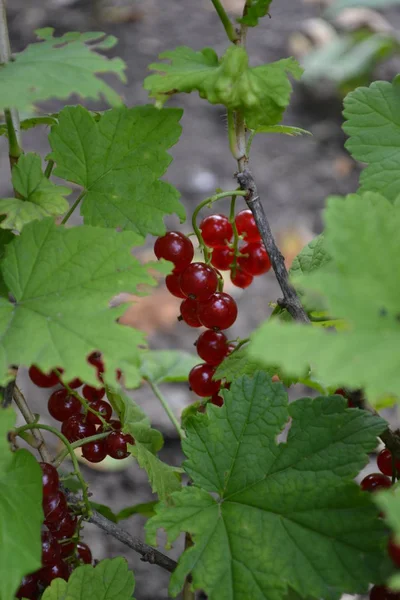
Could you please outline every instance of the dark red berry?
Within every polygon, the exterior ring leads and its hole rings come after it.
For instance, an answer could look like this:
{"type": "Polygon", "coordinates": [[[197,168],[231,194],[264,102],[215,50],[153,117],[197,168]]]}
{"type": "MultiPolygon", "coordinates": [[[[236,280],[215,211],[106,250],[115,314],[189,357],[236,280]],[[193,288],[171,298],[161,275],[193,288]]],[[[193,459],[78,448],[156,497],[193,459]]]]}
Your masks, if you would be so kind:
{"type": "Polygon", "coordinates": [[[197,300],[193,300],[190,298],[188,298],[182,302],[180,306],[181,317],[183,321],[191,327],[197,328],[202,326],[197,315],[198,304],[197,300]]]}
{"type": "Polygon", "coordinates": [[[373,586],[369,592],[369,596],[370,600],[400,600],[400,593],[394,591],[384,586],[373,586]]]}
{"type": "Polygon", "coordinates": [[[55,419],[62,422],[68,419],[68,418],[81,412],[82,405],[79,399],[69,394],[65,388],[62,388],[53,392],[48,401],[48,410],[51,416],[55,419]]]}
{"type": "Polygon", "coordinates": [[[24,598],[28,600],[35,600],[38,595],[38,577],[36,573],[27,575],[22,579],[21,584],[16,594],[16,598],[20,599],[24,598]]]}
{"type": "Polygon", "coordinates": [[[203,263],[196,262],[189,265],[181,275],[181,279],[180,282],[182,291],[185,295],[196,299],[201,302],[206,300],[217,290],[218,284],[218,277],[215,269],[203,263]]]}
{"type": "Polygon", "coordinates": [[[216,369],[212,366],[204,363],[205,364],[199,364],[192,368],[189,374],[189,384],[192,391],[201,397],[208,397],[218,393],[221,383],[220,381],[215,381],[212,379],[216,369]]]}
{"type": "Polygon", "coordinates": [[[60,553],[60,549],[57,541],[48,530],[41,533],[42,541],[42,565],[49,565],[57,563],[61,557],[60,553]]]}
{"type": "Polygon", "coordinates": [[[211,403],[219,407],[223,406],[224,402],[223,398],[220,395],[216,394],[211,397],[211,403]]]}
{"type": "Polygon", "coordinates": [[[125,458],[130,455],[127,446],[129,444],[134,444],[134,440],[131,436],[120,431],[116,431],[111,433],[106,439],[107,453],[112,457],[116,459],[121,459],[125,458]]]}
{"type": "Polygon", "coordinates": [[[174,272],[182,272],[192,261],[194,254],[194,250],[193,245],[190,239],[182,233],[174,231],[169,231],[164,236],[157,238],[154,247],[155,256],[159,259],[163,258],[173,263],[175,267],[174,272]]]}
{"type": "Polygon", "coordinates": [[[361,482],[360,486],[363,491],[373,492],[379,489],[387,488],[391,486],[391,480],[386,476],[380,473],[373,473],[366,476],[361,482]]]}
{"type": "Polygon", "coordinates": [[[202,325],[211,329],[226,329],[232,326],[237,317],[238,311],[235,300],[228,294],[221,292],[219,292],[214,294],[205,302],[199,304],[197,312],[198,318],[202,325]]]}
{"type": "Polygon", "coordinates": [[[59,486],[59,478],[58,473],[54,466],[48,463],[41,462],[39,463],[42,470],[42,475],[43,497],[46,497],[57,493],[59,486]]]}
{"type": "Polygon", "coordinates": [[[228,353],[227,337],[221,332],[211,330],[207,330],[200,335],[196,343],[197,352],[200,357],[209,364],[214,365],[220,364],[228,353]]]}
{"type": "Polygon", "coordinates": [[[53,580],[57,578],[61,578],[67,581],[69,576],[68,568],[64,561],[60,560],[60,561],[52,565],[42,568],[39,575],[41,582],[46,586],[50,585],[53,580]]]}
{"type": "Polygon", "coordinates": [[[59,542],[60,552],[62,558],[66,558],[70,556],[74,553],[75,549],[75,543],[67,538],[66,536],[65,538],[61,538],[59,542]]]}
{"type": "Polygon", "coordinates": [[[78,557],[83,563],[87,564],[91,564],[92,562],[92,554],[90,549],[88,545],[82,542],[78,542],[76,548],[76,550],[78,557]]]}
{"type": "Polygon", "coordinates": [[[232,249],[227,246],[223,246],[216,248],[214,248],[212,253],[211,264],[216,268],[220,270],[229,270],[230,266],[233,261],[234,257],[234,253],[233,249],[232,249]]]}
{"type": "MultiPolygon", "coordinates": [[[[392,477],[393,457],[391,453],[388,449],[384,449],[378,454],[377,461],[377,465],[380,471],[385,475],[392,477]]],[[[396,460],[395,466],[398,471],[400,468],[400,461],[396,460]]]]}
{"type": "Polygon", "coordinates": [[[235,218],[236,227],[237,227],[238,234],[243,236],[246,242],[257,242],[261,240],[261,237],[259,232],[253,215],[250,209],[244,209],[237,214],[235,218]]]}
{"type": "Polygon", "coordinates": [[[253,276],[239,268],[237,268],[235,274],[231,273],[231,280],[234,285],[240,288],[244,289],[250,286],[253,281],[253,276]]]}
{"type": "Polygon", "coordinates": [[[78,378],[76,378],[68,382],[67,383],[68,387],[72,389],[76,389],[82,386],[83,384],[83,382],[78,378]]]}
{"type": "Polygon", "coordinates": [[[90,402],[97,401],[95,400],[100,400],[104,397],[105,393],[105,387],[97,388],[88,385],[84,385],[82,392],[83,397],[85,398],[90,402]]]}
{"type": "Polygon", "coordinates": [[[33,365],[29,368],[29,376],[32,382],[37,386],[43,388],[50,388],[55,386],[60,383],[58,375],[53,371],[48,374],[43,373],[40,369],[33,365]]]}
{"type": "Polygon", "coordinates": [[[200,228],[204,242],[208,246],[212,248],[225,245],[230,241],[233,235],[232,225],[231,224],[226,216],[219,214],[214,214],[204,218],[200,224],[200,228]]]}
{"type": "Polygon", "coordinates": [[[93,353],[89,355],[88,359],[87,359],[89,363],[95,367],[97,372],[97,376],[100,381],[102,381],[102,373],[104,373],[105,369],[105,367],[103,361],[99,352],[93,352],[93,353]]]}
{"type": "MultiPolygon", "coordinates": [[[[90,407],[101,415],[106,422],[110,421],[112,414],[112,409],[109,403],[105,401],[101,400],[96,400],[89,403],[90,407]]],[[[98,425],[102,423],[101,422],[98,416],[88,410],[86,422],[94,425],[98,425]]]]}
{"type": "Polygon", "coordinates": [[[96,429],[94,425],[90,423],[86,422],[86,419],[84,415],[75,415],[66,420],[62,425],[61,431],[70,442],[72,443],[80,439],[86,438],[96,434],[96,429]]]}
{"type": "Polygon", "coordinates": [[[394,538],[390,538],[388,544],[388,552],[391,558],[395,565],[399,568],[400,566],[400,546],[395,543],[393,539],[394,538]]]}
{"type": "Polygon", "coordinates": [[[241,254],[246,256],[239,256],[238,261],[239,266],[246,272],[253,276],[257,276],[266,273],[271,267],[271,261],[261,241],[257,243],[249,243],[241,248],[241,254]]]}
{"type": "Polygon", "coordinates": [[[56,494],[43,498],[43,510],[45,519],[45,523],[55,523],[59,521],[65,517],[68,513],[68,508],[65,496],[60,490],[56,494]]]}
{"type": "Polygon", "coordinates": [[[168,275],[167,276],[165,282],[166,282],[166,286],[170,293],[174,296],[178,298],[186,298],[185,294],[182,291],[180,287],[180,274],[172,273],[168,275]]]}
{"type": "Polygon", "coordinates": [[[105,459],[107,455],[107,450],[105,440],[100,440],[95,441],[85,444],[82,448],[82,456],[87,460],[92,463],[98,463],[105,459]]]}
{"type": "Polygon", "coordinates": [[[64,538],[71,538],[75,533],[77,526],[77,517],[70,514],[72,513],[67,513],[62,519],[58,521],[47,525],[53,536],[55,538],[58,540],[62,540],[64,538]]]}

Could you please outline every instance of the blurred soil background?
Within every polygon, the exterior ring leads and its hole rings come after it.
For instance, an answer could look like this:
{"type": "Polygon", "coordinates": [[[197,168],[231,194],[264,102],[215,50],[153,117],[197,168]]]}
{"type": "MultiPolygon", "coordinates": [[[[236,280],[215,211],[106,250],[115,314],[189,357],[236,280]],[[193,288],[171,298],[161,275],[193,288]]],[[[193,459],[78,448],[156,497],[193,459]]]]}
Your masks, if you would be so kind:
{"type": "MultiPolygon", "coordinates": [[[[345,136],[342,130],[341,97],[336,86],[328,80],[319,79],[313,86],[296,83],[291,104],[283,123],[308,129],[313,137],[257,136],[253,144],[251,161],[261,197],[272,228],[288,263],[313,236],[321,231],[323,207],[328,195],[352,193],[357,187],[359,170],[344,148],[345,136]]],[[[49,26],[55,27],[57,36],[68,31],[103,31],[118,37],[119,43],[111,53],[120,56],[127,62],[127,86],[114,81],[127,106],[146,103],[147,95],[141,84],[148,73],[147,68],[162,51],[186,44],[197,50],[211,45],[221,54],[227,46],[225,35],[209,0],[8,0],[9,27],[13,52],[18,52],[35,39],[34,29],[49,26]]],[[[234,185],[235,162],[230,154],[227,141],[225,112],[222,107],[209,105],[194,94],[174,97],[169,105],[184,107],[183,132],[180,141],[172,150],[174,160],[165,178],[179,189],[189,216],[194,207],[218,188],[231,189],[234,185]]],[[[323,15],[324,3],[310,0],[278,0],[271,6],[271,18],[265,18],[257,29],[249,31],[248,42],[252,65],[256,65],[280,59],[295,52],[302,53],[304,40],[324,38],[323,26],[314,20],[323,15]],[[315,32],[299,40],[298,33],[304,30],[315,32]]],[[[126,322],[147,331],[152,349],[176,348],[191,351],[198,332],[177,321],[179,300],[170,296],[160,281],[160,286],[152,295],[133,304],[126,316],[126,322]]],[[[115,511],[152,498],[145,473],[129,460],[120,471],[84,468],[94,500],[111,506],[115,511]]],[[[90,525],[85,527],[85,540],[91,545],[95,558],[125,555],[138,578],[135,596],[139,600],[163,600],[167,598],[168,575],[157,567],[141,562],[139,556],[90,525]]],[[[241,291],[227,281],[226,289],[233,294],[239,305],[239,318],[228,337],[246,337],[270,312],[269,303],[279,298],[279,290],[271,273],[256,280],[250,290],[241,291]]],[[[179,465],[182,459],[176,434],[149,389],[144,388],[134,393],[135,400],[141,404],[165,437],[165,446],[160,456],[171,464],[179,465]]],[[[48,392],[43,393],[32,385],[22,372],[19,383],[37,412],[47,418],[46,403],[48,392]]],[[[164,385],[164,391],[177,413],[194,400],[186,385],[164,385]]],[[[23,140],[25,150],[35,150],[46,156],[48,149],[45,128],[25,132],[23,140]]],[[[10,195],[9,172],[6,142],[2,137],[0,159],[0,192],[3,198],[10,195]]],[[[371,72],[372,79],[390,79],[399,72],[399,59],[392,58],[371,72]]],[[[144,517],[136,516],[121,524],[133,534],[143,536],[144,517]]],[[[242,10],[243,0],[225,0],[226,8],[236,15],[242,10]]],[[[400,23],[400,11],[391,10],[384,15],[394,27],[400,23]]],[[[153,259],[152,239],[140,251],[140,258],[153,259]]],[[[43,109],[54,111],[61,105],[49,101],[43,109]]],[[[180,227],[176,218],[168,218],[167,225],[173,228],[180,227]]],[[[178,543],[170,554],[176,557],[183,548],[178,543]]],[[[219,211],[226,211],[228,205],[222,202],[219,211]]],[[[107,107],[93,104],[89,107],[102,109],[107,107]]],[[[189,232],[191,225],[185,224],[182,229],[189,232]]]]}

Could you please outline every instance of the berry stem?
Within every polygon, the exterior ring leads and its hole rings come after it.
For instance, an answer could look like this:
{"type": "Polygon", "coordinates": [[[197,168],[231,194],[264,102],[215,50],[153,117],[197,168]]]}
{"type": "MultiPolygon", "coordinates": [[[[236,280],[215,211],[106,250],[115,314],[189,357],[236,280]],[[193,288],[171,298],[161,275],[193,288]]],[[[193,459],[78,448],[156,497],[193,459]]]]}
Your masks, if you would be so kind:
{"type": "Polygon", "coordinates": [[[233,277],[235,276],[237,268],[237,256],[238,252],[239,236],[235,219],[236,195],[233,195],[231,199],[229,220],[232,226],[233,233],[234,237],[233,242],[233,253],[234,251],[233,261],[231,265],[231,272],[233,277]]]}
{"type": "MultiPolygon", "coordinates": [[[[81,447],[88,443],[106,438],[109,435],[110,431],[106,432],[98,433],[92,436],[77,440],[76,442],[70,443],[71,449],[75,450],[76,449],[81,447]]],[[[52,462],[55,467],[58,468],[64,460],[69,454],[69,450],[70,449],[66,448],[57,455],[52,462]]]]}
{"type": "MultiPolygon", "coordinates": [[[[246,338],[239,340],[237,344],[234,349],[229,355],[231,355],[235,353],[244,345],[250,342],[250,338],[246,338]]],[[[227,343],[229,344],[233,342],[228,341],[227,343]]]]}
{"type": "Polygon", "coordinates": [[[184,432],[179,423],[167,400],[164,396],[159,388],[155,383],[148,379],[146,380],[153,392],[160,402],[170,420],[176,429],[180,437],[182,440],[185,436],[184,432]]]}
{"type": "Polygon", "coordinates": [[[221,0],[211,0],[225,30],[229,40],[233,43],[236,43],[238,37],[233,25],[228,16],[220,1],[221,0]]]}
{"type": "Polygon", "coordinates": [[[13,393],[13,397],[15,402],[23,417],[27,424],[26,429],[30,430],[38,445],[37,448],[42,460],[47,463],[52,463],[52,458],[45,444],[45,442],[41,432],[33,427],[36,421],[36,419],[34,415],[31,411],[28,405],[24,396],[18,387],[15,385],[13,393]]]}

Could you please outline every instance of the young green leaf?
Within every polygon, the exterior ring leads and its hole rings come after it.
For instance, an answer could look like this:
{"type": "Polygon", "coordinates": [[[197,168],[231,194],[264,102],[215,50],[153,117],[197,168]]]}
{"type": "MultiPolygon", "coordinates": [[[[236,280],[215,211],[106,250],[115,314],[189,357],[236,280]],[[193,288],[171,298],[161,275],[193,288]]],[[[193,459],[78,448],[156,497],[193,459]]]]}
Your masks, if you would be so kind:
{"type": "Polygon", "coordinates": [[[242,17],[237,19],[238,22],[244,24],[248,26],[253,27],[257,26],[259,19],[267,15],[270,6],[273,0],[249,0],[251,1],[246,3],[246,14],[242,17]]]}
{"type": "Polygon", "coordinates": [[[266,374],[259,372],[251,379],[245,376],[235,381],[225,395],[224,407],[207,406],[207,415],[199,415],[188,422],[183,448],[187,458],[184,467],[194,485],[172,495],[172,506],[157,505],[157,515],[147,523],[148,541],[154,544],[157,528],[165,528],[170,544],[183,532],[191,533],[194,545],[184,552],[171,579],[170,594],[175,597],[179,592],[187,575],[191,573],[194,588],[204,590],[210,600],[245,600],[284,599],[289,587],[302,595],[335,600],[343,593],[367,593],[369,582],[381,581],[390,568],[382,547],[387,533],[369,494],[362,491],[352,479],[368,461],[368,453],[376,447],[376,436],[387,427],[384,421],[361,410],[347,409],[345,399],[337,396],[301,399],[289,405],[283,386],[272,382],[266,374]],[[276,438],[290,418],[292,422],[286,442],[277,444],[276,438]]]}
{"type": "Polygon", "coordinates": [[[0,556],[1,569],[0,588],[0,599],[5,600],[13,600],[20,583],[22,577],[40,568],[41,564],[41,542],[40,533],[43,520],[43,513],[41,503],[42,497],[41,470],[33,455],[25,449],[21,449],[14,453],[10,451],[7,435],[15,424],[16,416],[12,408],[0,409],[0,529],[1,533],[0,556]],[[20,519],[21,515],[26,515],[25,519],[20,519]]]}
{"type": "Polygon", "coordinates": [[[54,173],[62,178],[80,185],[85,193],[81,210],[85,224],[98,226],[133,230],[144,237],[148,234],[160,235],[165,233],[163,218],[169,214],[176,213],[183,222],[186,213],[179,200],[179,193],[173,186],[159,179],[165,172],[172,159],[166,151],[178,141],[181,131],[179,123],[182,113],[180,109],[167,109],[159,110],[151,106],[113,109],[104,113],[98,121],[82,106],[64,108],[59,114],[59,124],[52,128],[49,138],[53,152],[49,155],[57,164],[54,173]]]}
{"type": "Polygon", "coordinates": [[[130,445],[129,449],[131,453],[137,460],[139,466],[145,470],[148,476],[152,491],[158,495],[159,500],[169,504],[171,494],[181,489],[181,480],[180,473],[183,471],[179,468],[171,466],[161,460],[146,447],[146,445],[135,440],[135,445],[130,445]]]}
{"type": "Polygon", "coordinates": [[[199,361],[198,357],[190,353],[181,351],[166,350],[154,351],[146,350],[141,353],[141,373],[144,378],[158,385],[165,382],[182,382],[187,381],[189,372],[199,361]]]}
{"type": "Polygon", "coordinates": [[[0,223],[0,228],[21,231],[24,225],[34,220],[40,219],[51,216],[53,217],[61,215],[67,211],[69,207],[68,201],[64,197],[71,193],[70,189],[53,183],[43,174],[40,155],[29,153],[21,156],[17,164],[13,167],[12,176],[13,186],[22,198],[14,198],[0,199],[0,215],[7,215],[0,223]]]}
{"type": "Polygon", "coordinates": [[[125,83],[125,63],[119,58],[109,59],[95,51],[111,48],[116,44],[116,39],[103,33],[91,32],[85,33],[71,32],[59,37],[53,37],[54,28],[45,28],[36,31],[39,40],[44,40],[30,45],[22,52],[16,55],[14,60],[1,66],[0,91],[3,106],[13,107],[23,110],[29,110],[32,104],[52,98],[66,99],[74,93],[82,98],[97,100],[104,97],[111,106],[121,104],[121,97],[96,74],[113,73],[125,83]]]}
{"type": "Polygon", "coordinates": [[[15,301],[0,300],[1,357],[0,362],[0,377],[3,382],[8,379],[8,368],[10,364],[29,366],[34,363],[45,372],[58,366],[63,368],[66,381],[76,377],[92,385],[98,385],[95,369],[87,362],[86,357],[95,350],[101,351],[106,368],[105,380],[114,383],[117,368],[122,369],[127,385],[136,385],[140,378],[138,345],[144,343],[143,333],[117,323],[125,306],[109,307],[110,300],[116,295],[123,292],[135,293],[138,284],[155,285],[155,280],[149,274],[148,269],[170,270],[162,263],[142,265],[131,254],[131,248],[138,242],[138,236],[131,232],[119,232],[85,226],[69,229],[56,226],[51,218],[26,224],[21,234],[6,246],[6,255],[2,262],[1,270],[6,284],[15,301]]]}
{"type": "Polygon", "coordinates": [[[274,126],[259,127],[254,133],[271,133],[289,135],[287,136],[295,137],[303,135],[313,135],[308,131],[299,127],[280,125],[272,125],[274,126]]]}
{"type": "Polygon", "coordinates": [[[91,507],[96,510],[101,514],[112,522],[117,523],[130,517],[136,514],[139,514],[147,518],[154,516],[155,512],[154,508],[157,502],[153,501],[154,502],[142,503],[127,507],[119,511],[117,514],[112,511],[111,508],[103,504],[99,504],[95,502],[90,502],[91,507]]]}
{"type": "Polygon", "coordinates": [[[295,277],[297,276],[311,273],[325,266],[329,262],[330,258],[327,252],[323,234],[320,234],[304,247],[301,251],[295,258],[292,263],[289,274],[295,277]]]}

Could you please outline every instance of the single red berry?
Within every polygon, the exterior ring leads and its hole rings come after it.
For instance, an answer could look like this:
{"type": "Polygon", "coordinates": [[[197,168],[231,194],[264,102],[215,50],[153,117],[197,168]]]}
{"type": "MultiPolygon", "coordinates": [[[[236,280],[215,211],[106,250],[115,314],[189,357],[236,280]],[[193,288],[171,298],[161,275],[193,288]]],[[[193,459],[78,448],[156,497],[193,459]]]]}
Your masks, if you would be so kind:
{"type": "Polygon", "coordinates": [[[244,289],[250,286],[253,281],[253,276],[239,268],[237,268],[235,273],[234,276],[232,271],[231,273],[231,277],[230,277],[233,284],[237,287],[244,289]]]}
{"type": "Polygon", "coordinates": [[[38,577],[36,573],[27,575],[22,579],[21,584],[16,594],[16,598],[20,599],[24,598],[28,600],[36,600],[39,591],[38,588],[38,577]]]}
{"type": "Polygon", "coordinates": [[[215,269],[203,263],[196,262],[189,265],[181,275],[180,281],[182,292],[187,296],[191,298],[196,299],[201,302],[207,300],[216,290],[218,286],[218,277],[215,269]]]}
{"type": "Polygon", "coordinates": [[[78,378],[76,378],[68,382],[67,383],[68,387],[72,389],[76,389],[81,387],[83,384],[83,382],[78,378]]]}
{"type": "Polygon", "coordinates": [[[129,444],[134,444],[134,440],[131,435],[124,433],[120,431],[114,431],[106,438],[106,442],[107,452],[111,457],[117,459],[121,459],[125,458],[130,455],[127,446],[129,444]]]}
{"type": "Polygon", "coordinates": [[[42,545],[42,556],[41,560],[43,565],[50,565],[55,563],[59,561],[61,557],[60,553],[60,549],[56,539],[52,535],[49,531],[45,531],[41,533],[42,545]]]}
{"type": "Polygon", "coordinates": [[[90,402],[97,401],[95,400],[100,400],[104,397],[105,393],[105,387],[97,388],[88,385],[84,385],[82,392],[83,397],[85,398],[90,402]]]}
{"type": "Polygon", "coordinates": [[[400,593],[394,591],[384,586],[373,586],[369,592],[369,596],[370,600],[400,600],[400,593]]]}
{"type": "Polygon", "coordinates": [[[59,521],[65,517],[68,513],[68,508],[65,496],[60,490],[56,494],[43,498],[43,509],[45,520],[45,524],[50,523],[55,523],[59,521]]]}
{"type": "Polygon", "coordinates": [[[53,392],[48,401],[48,410],[51,416],[55,419],[62,422],[68,419],[68,418],[81,412],[82,405],[79,399],[69,394],[65,388],[62,388],[53,392]]]}
{"type": "Polygon", "coordinates": [[[234,257],[234,253],[233,249],[232,249],[227,246],[223,246],[214,248],[212,253],[211,264],[216,268],[220,270],[229,270],[230,266],[233,261],[234,257]]]}
{"type": "Polygon", "coordinates": [[[208,397],[218,393],[221,383],[220,381],[214,381],[213,376],[216,370],[213,366],[203,363],[192,368],[189,374],[189,384],[192,391],[201,397],[208,397]]]}
{"type": "Polygon", "coordinates": [[[400,546],[395,543],[392,537],[390,539],[389,537],[388,548],[388,552],[391,558],[395,565],[399,568],[400,566],[400,546]]]}
{"type": "Polygon", "coordinates": [[[214,394],[211,398],[211,403],[219,407],[223,406],[224,402],[223,398],[219,395],[218,394],[214,394]]]}
{"type": "Polygon", "coordinates": [[[271,267],[271,264],[269,256],[262,242],[256,243],[249,243],[241,248],[241,256],[239,256],[238,261],[239,266],[246,272],[253,276],[257,276],[268,272],[271,267]]]}
{"type": "Polygon", "coordinates": [[[41,462],[39,464],[41,468],[42,474],[43,498],[53,494],[57,493],[59,486],[59,478],[58,473],[54,466],[48,463],[41,462]]]}
{"type": "Polygon", "coordinates": [[[167,276],[165,282],[166,282],[166,286],[170,293],[174,296],[178,298],[186,298],[185,294],[182,291],[180,287],[180,274],[178,273],[172,273],[168,275],[167,276]]]}
{"type": "MultiPolygon", "coordinates": [[[[388,449],[384,449],[377,455],[377,465],[380,471],[385,475],[391,477],[392,475],[393,458],[391,453],[388,449]]],[[[396,461],[396,463],[398,462],[400,461],[396,461]]],[[[396,464],[396,468],[398,468],[397,466],[396,464]]]]}
{"type": "Polygon", "coordinates": [[[157,238],[154,247],[155,256],[159,259],[163,258],[173,263],[175,267],[174,272],[182,272],[192,261],[194,254],[194,250],[193,245],[190,239],[182,233],[174,231],[169,231],[164,236],[157,238]]]}
{"type": "Polygon", "coordinates": [[[62,540],[64,538],[71,538],[75,533],[77,526],[77,517],[70,514],[72,513],[67,513],[62,519],[56,522],[52,523],[48,523],[48,527],[52,534],[54,538],[58,540],[62,540]]]}
{"type": "Polygon", "coordinates": [[[37,386],[43,388],[50,388],[55,386],[60,383],[58,375],[53,371],[48,374],[44,373],[34,365],[32,365],[29,370],[29,376],[32,382],[37,386]]]}
{"type": "MultiPolygon", "coordinates": [[[[112,408],[109,403],[103,400],[95,400],[89,403],[90,407],[101,415],[106,422],[110,421],[112,414],[112,408]]],[[[97,415],[89,411],[88,411],[87,415],[86,422],[94,425],[98,425],[102,423],[101,422],[97,415]]]]}
{"type": "Polygon", "coordinates": [[[96,441],[90,442],[86,444],[82,447],[82,456],[88,461],[92,463],[98,463],[104,460],[107,455],[107,451],[106,444],[104,440],[98,440],[96,441]]]}
{"type": "Polygon", "coordinates": [[[361,482],[360,486],[363,491],[373,492],[379,489],[388,488],[391,486],[391,480],[386,476],[380,473],[373,473],[366,476],[361,482]]]}
{"type": "Polygon", "coordinates": [[[204,242],[208,246],[212,248],[225,245],[232,239],[233,233],[232,226],[227,217],[220,214],[214,214],[204,218],[200,224],[200,228],[204,242]]]}
{"type": "Polygon", "coordinates": [[[64,421],[61,428],[61,432],[64,434],[68,441],[72,443],[80,439],[86,438],[96,434],[96,430],[95,426],[91,423],[86,422],[86,417],[83,415],[75,415],[64,421]]]}
{"type": "Polygon", "coordinates": [[[66,558],[70,556],[74,553],[75,549],[75,543],[66,537],[65,538],[61,538],[59,541],[60,553],[62,558],[66,558]]]}
{"type": "Polygon", "coordinates": [[[228,353],[227,337],[221,332],[211,330],[207,330],[200,335],[196,343],[197,352],[200,357],[209,364],[214,365],[220,364],[228,353]]]}
{"type": "Polygon", "coordinates": [[[78,542],[76,548],[76,550],[78,557],[83,563],[87,564],[91,564],[92,562],[92,554],[90,549],[88,545],[82,542],[78,542]]]}
{"type": "Polygon", "coordinates": [[[246,242],[259,242],[261,239],[261,237],[258,229],[253,215],[250,209],[244,209],[237,214],[235,218],[236,227],[237,227],[238,234],[243,236],[246,242]]]}
{"type": "Polygon", "coordinates": [[[202,326],[202,325],[197,316],[198,304],[197,300],[195,300],[188,298],[182,302],[180,306],[181,318],[183,321],[191,327],[197,328],[202,326]]]}
{"type": "Polygon", "coordinates": [[[211,329],[220,329],[222,330],[231,327],[236,320],[238,312],[237,306],[235,300],[228,294],[221,292],[219,292],[214,294],[205,302],[199,304],[197,312],[198,318],[202,325],[211,329]]]}
{"type": "Polygon", "coordinates": [[[340,395],[347,398],[347,394],[345,389],[343,388],[339,388],[335,390],[334,394],[336,395],[340,395]]]}
{"type": "Polygon", "coordinates": [[[40,570],[40,580],[44,585],[49,586],[54,579],[59,578],[63,579],[67,581],[69,576],[68,567],[64,561],[60,560],[60,561],[54,564],[45,567],[40,570]]]}

